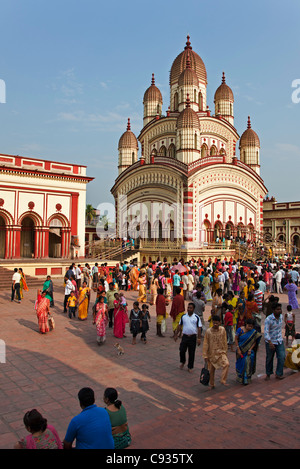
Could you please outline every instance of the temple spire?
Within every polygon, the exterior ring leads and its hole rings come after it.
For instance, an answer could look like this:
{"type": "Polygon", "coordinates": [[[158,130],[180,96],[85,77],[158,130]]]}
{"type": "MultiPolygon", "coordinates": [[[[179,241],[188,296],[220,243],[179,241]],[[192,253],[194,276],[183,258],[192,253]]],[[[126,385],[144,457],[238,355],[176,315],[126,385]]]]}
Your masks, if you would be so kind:
{"type": "Polygon", "coordinates": [[[248,129],[252,128],[251,127],[251,123],[250,116],[248,116],[247,130],[248,129]]]}
{"type": "Polygon", "coordinates": [[[127,131],[130,131],[131,129],[130,118],[128,118],[127,129],[127,131]]]}

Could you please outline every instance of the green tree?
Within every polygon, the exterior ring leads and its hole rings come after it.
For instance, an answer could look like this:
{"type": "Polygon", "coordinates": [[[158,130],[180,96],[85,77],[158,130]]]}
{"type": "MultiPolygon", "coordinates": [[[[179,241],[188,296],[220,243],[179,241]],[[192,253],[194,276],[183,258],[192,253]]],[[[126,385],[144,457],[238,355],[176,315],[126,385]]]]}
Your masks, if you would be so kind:
{"type": "Polygon", "coordinates": [[[87,223],[90,224],[91,224],[92,220],[94,219],[96,215],[96,211],[95,210],[91,204],[87,204],[86,207],[86,214],[85,212],[87,223]]]}

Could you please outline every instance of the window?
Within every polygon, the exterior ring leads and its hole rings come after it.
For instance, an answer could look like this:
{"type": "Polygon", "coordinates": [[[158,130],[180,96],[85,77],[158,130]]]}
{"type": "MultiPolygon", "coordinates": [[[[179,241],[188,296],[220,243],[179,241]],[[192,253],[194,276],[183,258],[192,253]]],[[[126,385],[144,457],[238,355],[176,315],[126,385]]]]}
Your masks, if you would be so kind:
{"type": "Polygon", "coordinates": [[[203,144],[201,148],[201,158],[205,158],[207,156],[208,152],[208,148],[206,144],[203,144]]]}
{"type": "Polygon", "coordinates": [[[202,111],[203,109],[203,99],[202,94],[203,93],[199,92],[198,97],[199,110],[202,111]]]}
{"type": "Polygon", "coordinates": [[[210,149],[210,155],[212,156],[217,155],[217,149],[214,144],[210,149]]]}
{"type": "Polygon", "coordinates": [[[176,92],[174,96],[174,110],[176,111],[178,108],[178,93],[176,92]]]}

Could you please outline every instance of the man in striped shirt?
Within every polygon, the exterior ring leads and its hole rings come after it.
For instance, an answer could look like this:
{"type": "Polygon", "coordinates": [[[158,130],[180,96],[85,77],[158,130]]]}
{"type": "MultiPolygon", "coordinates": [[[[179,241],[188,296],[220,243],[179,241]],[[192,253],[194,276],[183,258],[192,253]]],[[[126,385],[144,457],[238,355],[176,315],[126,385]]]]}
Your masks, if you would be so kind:
{"type": "Polygon", "coordinates": [[[261,331],[261,317],[263,306],[263,292],[260,290],[259,285],[260,284],[256,283],[254,288],[256,289],[253,291],[254,299],[257,304],[259,312],[259,314],[256,314],[255,317],[256,322],[257,326],[259,326],[260,329],[259,332],[261,331]]]}
{"type": "Polygon", "coordinates": [[[270,375],[273,374],[273,364],[275,353],[277,358],[276,377],[278,379],[283,379],[283,370],[285,359],[285,347],[282,335],[283,320],[282,313],[282,305],[279,303],[275,303],[272,307],[273,313],[268,316],[265,321],[264,330],[264,335],[266,347],[266,380],[270,380],[270,375]]]}

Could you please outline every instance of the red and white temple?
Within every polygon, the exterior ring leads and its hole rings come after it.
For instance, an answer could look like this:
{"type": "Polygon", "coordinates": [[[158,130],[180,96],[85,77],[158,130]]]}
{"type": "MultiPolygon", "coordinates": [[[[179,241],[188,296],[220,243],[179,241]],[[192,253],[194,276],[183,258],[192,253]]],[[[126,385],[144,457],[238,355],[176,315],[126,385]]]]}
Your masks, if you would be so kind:
{"type": "Polygon", "coordinates": [[[61,258],[80,257],[84,256],[85,230],[86,184],[94,178],[86,177],[86,166],[58,162],[12,155],[0,154],[0,258],[7,259],[30,258],[61,258]]]}

